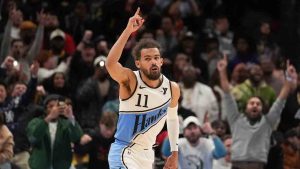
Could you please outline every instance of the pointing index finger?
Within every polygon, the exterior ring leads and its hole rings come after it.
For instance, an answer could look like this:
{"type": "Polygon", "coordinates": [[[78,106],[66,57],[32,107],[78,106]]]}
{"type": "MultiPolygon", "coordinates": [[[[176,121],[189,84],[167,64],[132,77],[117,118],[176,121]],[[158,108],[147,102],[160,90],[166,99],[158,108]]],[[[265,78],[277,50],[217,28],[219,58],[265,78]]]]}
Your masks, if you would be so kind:
{"type": "Polygon", "coordinates": [[[140,9],[140,7],[138,7],[135,13],[135,16],[139,15],[140,9]]]}

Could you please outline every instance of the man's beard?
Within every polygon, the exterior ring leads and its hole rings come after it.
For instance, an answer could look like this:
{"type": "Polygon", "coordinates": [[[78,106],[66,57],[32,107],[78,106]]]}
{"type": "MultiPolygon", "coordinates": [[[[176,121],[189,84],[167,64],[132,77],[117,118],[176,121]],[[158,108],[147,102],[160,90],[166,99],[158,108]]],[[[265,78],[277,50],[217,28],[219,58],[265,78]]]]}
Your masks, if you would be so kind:
{"type": "Polygon", "coordinates": [[[196,144],[199,140],[199,139],[200,138],[195,135],[194,135],[190,137],[186,137],[188,141],[192,144],[196,144]]]}
{"type": "Polygon", "coordinates": [[[246,113],[246,117],[247,117],[251,125],[253,125],[260,121],[262,117],[262,115],[258,115],[254,117],[251,116],[246,113]]]}
{"type": "Polygon", "coordinates": [[[194,84],[195,86],[196,80],[192,77],[187,77],[183,76],[182,78],[182,82],[183,82],[185,88],[193,88],[194,84]]]}
{"type": "Polygon", "coordinates": [[[151,67],[149,71],[146,70],[141,68],[141,70],[146,77],[150,80],[158,80],[159,79],[161,74],[160,70],[156,71],[158,72],[151,71],[151,67]]]}

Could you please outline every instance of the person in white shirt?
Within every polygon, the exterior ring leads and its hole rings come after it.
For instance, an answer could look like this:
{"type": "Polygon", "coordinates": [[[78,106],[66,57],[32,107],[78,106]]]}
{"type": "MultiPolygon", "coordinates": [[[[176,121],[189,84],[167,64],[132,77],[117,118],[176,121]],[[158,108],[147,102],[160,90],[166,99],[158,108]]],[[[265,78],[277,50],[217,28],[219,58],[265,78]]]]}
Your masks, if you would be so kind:
{"type": "Polygon", "coordinates": [[[183,73],[182,80],[179,84],[180,88],[181,88],[182,102],[182,107],[189,109],[194,112],[195,112],[200,122],[204,122],[205,121],[207,116],[209,117],[210,121],[213,121],[219,119],[219,110],[216,98],[211,88],[203,83],[197,82],[197,72],[196,68],[191,65],[186,65],[183,69],[183,73]]]}
{"type": "Polygon", "coordinates": [[[212,165],[213,159],[218,159],[223,157],[227,154],[224,146],[221,140],[215,135],[213,130],[208,122],[206,125],[206,133],[212,134],[212,141],[209,139],[201,137],[202,133],[201,124],[198,119],[194,116],[190,116],[185,119],[183,123],[184,129],[184,138],[179,139],[179,169],[212,169],[212,165]],[[213,146],[212,142],[213,140],[213,146]]]}

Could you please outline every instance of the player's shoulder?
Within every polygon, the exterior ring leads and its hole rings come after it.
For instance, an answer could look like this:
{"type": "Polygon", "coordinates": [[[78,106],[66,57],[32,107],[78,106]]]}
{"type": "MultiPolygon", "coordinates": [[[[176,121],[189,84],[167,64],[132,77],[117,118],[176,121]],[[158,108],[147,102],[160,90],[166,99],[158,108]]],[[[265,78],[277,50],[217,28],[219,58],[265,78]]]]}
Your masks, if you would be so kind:
{"type": "Polygon", "coordinates": [[[136,75],[134,71],[128,68],[124,68],[123,72],[122,72],[125,78],[121,81],[118,81],[119,84],[122,85],[128,86],[130,83],[134,86],[135,82],[136,84],[137,79],[136,75]]]}
{"type": "Polygon", "coordinates": [[[173,82],[175,81],[170,81],[170,85],[173,97],[175,95],[176,96],[180,96],[180,88],[178,84],[179,83],[173,82]]]}

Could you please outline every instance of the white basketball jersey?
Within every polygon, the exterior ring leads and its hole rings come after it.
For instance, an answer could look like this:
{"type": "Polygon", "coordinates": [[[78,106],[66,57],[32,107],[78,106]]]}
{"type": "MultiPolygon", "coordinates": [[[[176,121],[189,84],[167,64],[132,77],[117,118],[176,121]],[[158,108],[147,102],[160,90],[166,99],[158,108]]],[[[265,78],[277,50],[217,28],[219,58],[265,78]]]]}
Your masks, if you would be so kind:
{"type": "Polygon", "coordinates": [[[133,143],[138,144],[146,148],[151,148],[155,143],[156,137],[162,129],[165,123],[168,108],[171,101],[171,84],[169,80],[163,75],[161,75],[162,82],[161,85],[156,88],[152,88],[142,81],[141,75],[139,71],[133,71],[136,76],[137,82],[136,88],[131,97],[125,100],[120,100],[119,117],[116,135],[115,133],[116,142],[120,142],[128,145],[133,143]]]}

